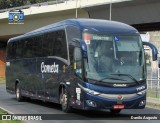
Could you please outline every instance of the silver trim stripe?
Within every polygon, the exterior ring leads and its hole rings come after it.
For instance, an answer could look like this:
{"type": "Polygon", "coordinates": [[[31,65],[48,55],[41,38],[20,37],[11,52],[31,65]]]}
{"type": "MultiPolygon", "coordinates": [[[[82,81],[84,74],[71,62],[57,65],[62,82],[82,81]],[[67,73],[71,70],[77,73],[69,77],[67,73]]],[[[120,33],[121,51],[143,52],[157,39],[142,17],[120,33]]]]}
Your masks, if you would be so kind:
{"type": "MultiPolygon", "coordinates": [[[[123,98],[123,100],[129,99],[139,96],[137,93],[129,94],[106,94],[98,92],[97,93],[97,94],[90,93],[90,94],[95,95],[100,97],[109,99],[113,99],[117,100],[118,98],[118,96],[122,96],[123,98]]],[[[97,91],[91,90],[89,89],[84,87],[78,83],[78,86],[83,90],[88,93],[93,91],[95,92],[97,91]]]]}
{"type": "Polygon", "coordinates": [[[130,99],[135,97],[138,96],[136,93],[132,94],[106,94],[102,93],[98,95],[98,96],[109,99],[118,99],[118,95],[119,97],[121,95],[123,98],[123,100],[130,99]]]}

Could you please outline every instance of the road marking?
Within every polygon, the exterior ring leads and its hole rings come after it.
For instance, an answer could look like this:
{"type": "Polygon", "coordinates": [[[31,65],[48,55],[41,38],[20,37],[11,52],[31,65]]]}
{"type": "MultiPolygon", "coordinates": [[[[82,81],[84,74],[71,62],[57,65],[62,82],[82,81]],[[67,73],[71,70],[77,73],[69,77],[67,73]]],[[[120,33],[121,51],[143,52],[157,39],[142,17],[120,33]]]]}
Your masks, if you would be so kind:
{"type": "Polygon", "coordinates": [[[4,107],[0,107],[0,109],[1,109],[9,113],[10,114],[14,114],[14,113],[8,110],[3,108],[4,107]]]}

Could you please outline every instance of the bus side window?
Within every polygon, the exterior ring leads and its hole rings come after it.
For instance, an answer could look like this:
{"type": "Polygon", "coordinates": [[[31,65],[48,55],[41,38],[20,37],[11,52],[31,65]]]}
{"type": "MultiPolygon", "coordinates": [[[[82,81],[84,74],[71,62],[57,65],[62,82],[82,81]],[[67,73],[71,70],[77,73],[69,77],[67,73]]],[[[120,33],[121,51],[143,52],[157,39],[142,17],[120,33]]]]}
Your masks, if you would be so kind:
{"type": "Polygon", "coordinates": [[[24,45],[22,41],[18,41],[16,42],[17,44],[16,53],[15,57],[16,55],[16,59],[20,59],[23,58],[23,52],[24,46],[23,48],[24,45]]]}
{"type": "Polygon", "coordinates": [[[32,56],[32,41],[29,41],[32,39],[25,39],[24,42],[24,49],[25,53],[24,51],[24,57],[27,58],[32,58],[33,54],[32,56]]]}
{"type": "Polygon", "coordinates": [[[32,41],[32,45],[33,57],[43,57],[42,43],[42,35],[34,37],[33,37],[32,41]]]}
{"type": "Polygon", "coordinates": [[[67,60],[68,58],[67,49],[66,38],[65,31],[64,30],[60,30],[55,32],[54,45],[53,43],[54,47],[53,52],[55,56],[57,56],[63,58],[67,60]]]}
{"type": "Polygon", "coordinates": [[[15,59],[15,56],[16,52],[14,51],[16,51],[15,47],[16,49],[15,44],[16,43],[12,42],[8,44],[7,53],[7,58],[8,60],[15,59]]]}
{"type": "Polygon", "coordinates": [[[82,56],[81,49],[76,47],[74,50],[74,68],[76,75],[78,75],[81,79],[82,77],[82,56]]]}

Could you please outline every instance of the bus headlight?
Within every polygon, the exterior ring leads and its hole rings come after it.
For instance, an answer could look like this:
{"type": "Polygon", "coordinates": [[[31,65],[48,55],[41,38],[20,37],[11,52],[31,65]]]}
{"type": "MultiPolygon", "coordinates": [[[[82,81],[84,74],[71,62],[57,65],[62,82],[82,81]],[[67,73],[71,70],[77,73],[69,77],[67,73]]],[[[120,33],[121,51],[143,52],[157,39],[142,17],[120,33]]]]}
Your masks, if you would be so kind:
{"type": "Polygon", "coordinates": [[[96,91],[88,89],[88,93],[95,95],[99,95],[100,93],[96,91]]]}
{"type": "Polygon", "coordinates": [[[94,107],[98,106],[97,105],[96,102],[95,102],[91,100],[86,100],[86,102],[89,106],[94,107]]]}
{"type": "Polygon", "coordinates": [[[142,95],[146,94],[146,90],[145,90],[138,92],[137,95],[142,95]]]}
{"type": "Polygon", "coordinates": [[[94,95],[99,95],[100,93],[96,91],[86,88],[79,84],[78,85],[79,87],[86,92],[91,94],[94,95]]]}

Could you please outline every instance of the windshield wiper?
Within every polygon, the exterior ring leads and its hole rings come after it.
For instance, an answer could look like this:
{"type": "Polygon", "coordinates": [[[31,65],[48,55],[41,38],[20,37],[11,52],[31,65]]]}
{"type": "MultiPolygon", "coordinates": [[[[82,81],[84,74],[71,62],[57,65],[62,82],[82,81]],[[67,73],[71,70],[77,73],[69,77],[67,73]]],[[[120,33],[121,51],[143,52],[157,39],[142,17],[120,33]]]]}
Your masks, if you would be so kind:
{"type": "Polygon", "coordinates": [[[105,77],[105,78],[98,80],[98,82],[102,82],[103,80],[108,79],[116,80],[127,81],[122,79],[111,77],[105,77]]]}
{"type": "Polygon", "coordinates": [[[127,76],[133,80],[137,83],[139,84],[141,83],[137,81],[134,77],[129,74],[123,74],[117,73],[119,74],[110,74],[112,75],[125,76],[127,76]]]}

